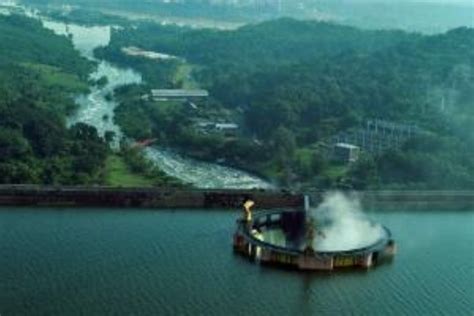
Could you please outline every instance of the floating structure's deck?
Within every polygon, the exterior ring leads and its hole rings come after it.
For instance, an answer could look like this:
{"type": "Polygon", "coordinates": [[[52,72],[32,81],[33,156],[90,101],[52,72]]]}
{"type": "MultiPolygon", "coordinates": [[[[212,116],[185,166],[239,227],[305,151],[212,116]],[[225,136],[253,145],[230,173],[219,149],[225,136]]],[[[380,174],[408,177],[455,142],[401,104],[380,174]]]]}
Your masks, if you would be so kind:
{"type": "Polygon", "coordinates": [[[302,270],[333,270],[338,268],[357,267],[368,268],[387,259],[392,258],[396,251],[396,247],[389,230],[384,227],[384,234],[374,243],[366,247],[347,251],[326,251],[322,252],[314,251],[305,251],[288,247],[284,247],[266,242],[260,238],[255,232],[264,229],[280,228],[282,225],[282,217],[285,211],[277,211],[259,214],[255,219],[249,222],[242,220],[238,220],[233,242],[235,251],[251,259],[259,262],[263,264],[271,264],[287,266],[302,270]]]}

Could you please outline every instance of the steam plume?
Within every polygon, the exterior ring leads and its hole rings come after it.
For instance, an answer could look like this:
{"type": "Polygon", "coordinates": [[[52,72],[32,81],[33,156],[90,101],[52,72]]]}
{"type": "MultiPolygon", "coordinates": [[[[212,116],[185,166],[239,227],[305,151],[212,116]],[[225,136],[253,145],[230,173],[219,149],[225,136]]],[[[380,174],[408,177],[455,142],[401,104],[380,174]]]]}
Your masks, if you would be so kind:
{"type": "Polygon", "coordinates": [[[314,249],[318,251],[340,251],[361,248],[376,242],[382,236],[383,232],[381,225],[373,223],[362,213],[359,199],[355,196],[350,196],[338,192],[334,193],[330,193],[326,195],[322,204],[316,209],[310,211],[316,220],[316,228],[319,233],[316,237],[313,243],[314,249]]]}

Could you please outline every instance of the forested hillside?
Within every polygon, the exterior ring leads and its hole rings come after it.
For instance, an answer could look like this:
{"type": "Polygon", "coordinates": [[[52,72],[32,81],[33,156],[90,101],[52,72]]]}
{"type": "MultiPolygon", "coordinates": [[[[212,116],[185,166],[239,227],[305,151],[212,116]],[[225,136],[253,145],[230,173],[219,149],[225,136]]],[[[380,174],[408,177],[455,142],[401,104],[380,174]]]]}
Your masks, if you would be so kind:
{"type": "Polygon", "coordinates": [[[25,17],[0,15],[0,183],[79,184],[101,183],[101,172],[108,150],[107,144],[99,138],[94,128],[83,124],[78,124],[69,129],[66,128],[65,116],[76,108],[72,98],[78,93],[88,91],[87,76],[94,65],[78,55],[67,38],[54,35],[51,31],[44,29],[39,22],[25,17]]]}
{"type": "MultiPolygon", "coordinates": [[[[366,31],[332,24],[281,19],[230,31],[196,30],[147,24],[115,32],[110,46],[97,52],[101,56],[118,63],[129,64],[131,59],[120,51],[122,47],[131,46],[179,56],[192,66],[193,78],[213,95],[207,108],[191,115],[186,107],[174,106],[172,110],[134,99],[134,89],[125,89],[118,94],[123,104],[118,110],[120,124],[132,132],[134,123],[126,119],[130,113],[138,113],[149,128],[149,136],[153,135],[172,145],[183,147],[201,157],[209,159],[224,158],[229,162],[290,183],[294,181],[319,186],[445,188],[474,188],[474,162],[472,158],[474,111],[474,75],[472,67],[474,59],[474,29],[458,28],[441,35],[427,36],[397,31],[366,31]],[[377,154],[363,155],[358,163],[345,166],[335,164],[322,149],[331,137],[341,132],[359,128],[374,118],[404,124],[415,124],[423,132],[403,145],[377,154]],[[217,111],[224,119],[238,121],[243,128],[238,139],[201,134],[192,129],[193,117],[208,118],[217,111]]],[[[166,80],[144,74],[150,87],[181,86],[183,82],[173,80],[162,70],[166,63],[136,58],[150,74],[155,71],[164,75],[166,80]]],[[[135,88],[135,95],[147,90],[135,88]]]]}

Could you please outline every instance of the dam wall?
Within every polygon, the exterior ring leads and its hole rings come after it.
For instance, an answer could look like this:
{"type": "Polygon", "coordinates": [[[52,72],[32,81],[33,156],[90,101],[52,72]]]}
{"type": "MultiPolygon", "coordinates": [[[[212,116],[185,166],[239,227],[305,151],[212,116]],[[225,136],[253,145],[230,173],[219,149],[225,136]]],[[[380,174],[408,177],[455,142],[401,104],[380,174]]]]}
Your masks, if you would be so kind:
{"type": "MultiPolygon", "coordinates": [[[[364,207],[372,207],[383,206],[384,208],[391,207],[397,208],[403,205],[408,205],[414,207],[426,208],[426,206],[433,206],[440,205],[440,206],[457,209],[463,208],[470,209],[474,209],[474,191],[464,190],[453,191],[441,190],[369,190],[365,191],[340,191],[358,199],[364,207]]],[[[322,202],[325,196],[329,192],[319,191],[311,191],[306,193],[310,197],[311,205],[315,206],[322,202]]]]}
{"type": "Polygon", "coordinates": [[[241,208],[243,203],[247,199],[255,200],[257,208],[301,208],[304,204],[304,195],[282,191],[242,190],[204,190],[161,188],[122,188],[100,187],[87,187],[23,186],[0,185],[0,206],[59,206],[82,207],[123,207],[148,208],[241,208]]]}
{"type": "Polygon", "coordinates": [[[474,210],[474,191],[363,191],[357,193],[357,194],[362,205],[366,208],[377,208],[381,207],[384,209],[400,209],[400,207],[405,207],[414,210],[434,210],[439,208],[453,210],[474,210]]]}
{"type": "MultiPolygon", "coordinates": [[[[241,208],[243,202],[247,199],[255,200],[257,209],[286,208],[295,208],[300,209],[304,207],[304,194],[285,191],[271,190],[211,190],[164,188],[133,188],[62,186],[5,185],[0,185],[0,206],[60,206],[83,207],[120,207],[157,208],[241,208]]],[[[356,196],[364,206],[378,205],[382,204],[398,206],[402,204],[419,205],[425,204],[434,205],[462,205],[470,208],[474,208],[474,191],[360,191],[358,192],[346,192],[356,196]]],[[[322,191],[307,192],[313,207],[317,206],[323,199],[326,192],[322,191]]]]}

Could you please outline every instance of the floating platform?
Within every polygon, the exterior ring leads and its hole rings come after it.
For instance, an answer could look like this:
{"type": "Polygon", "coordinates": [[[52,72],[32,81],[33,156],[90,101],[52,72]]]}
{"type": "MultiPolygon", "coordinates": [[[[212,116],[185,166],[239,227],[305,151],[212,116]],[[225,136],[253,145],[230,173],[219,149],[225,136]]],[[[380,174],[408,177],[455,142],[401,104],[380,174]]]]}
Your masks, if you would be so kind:
{"type": "Polygon", "coordinates": [[[260,231],[265,230],[279,229],[290,226],[301,216],[293,216],[303,212],[295,211],[272,211],[255,214],[254,219],[249,221],[243,220],[237,220],[237,228],[233,238],[233,243],[234,251],[254,261],[264,264],[281,265],[301,270],[332,270],[340,268],[346,268],[355,267],[368,268],[388,260],[392,259],[396,252],[396,246],[389,230],[383,226],[383,233],[378,240],[366,247],[344,251],[324,251],[302,250],[298,248],[285,247],[268,242],[263,240],[260,231]]]}

